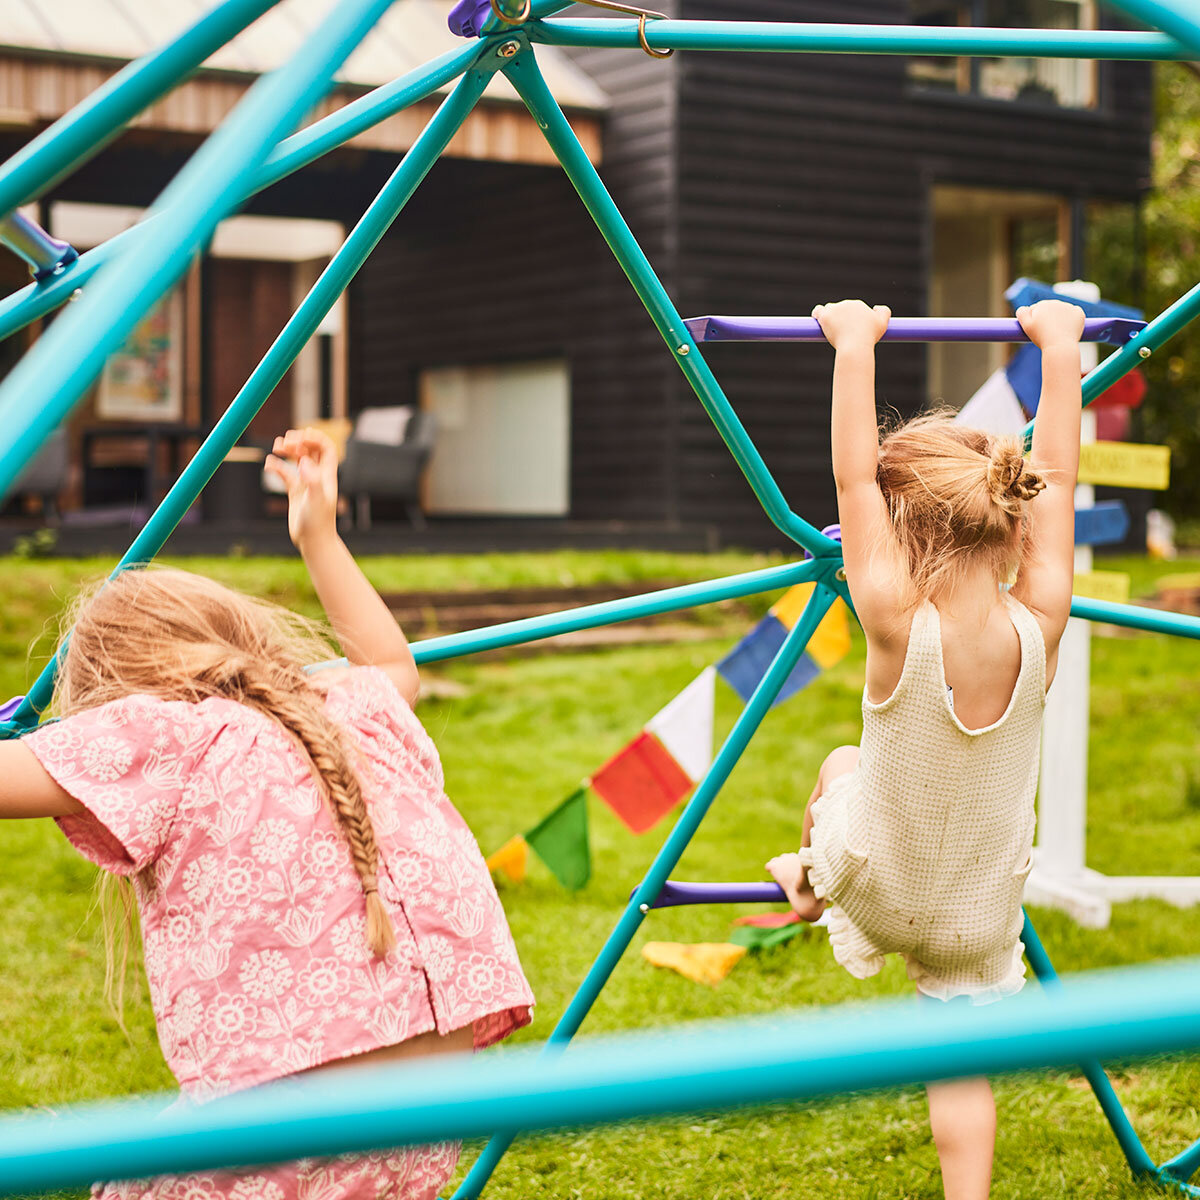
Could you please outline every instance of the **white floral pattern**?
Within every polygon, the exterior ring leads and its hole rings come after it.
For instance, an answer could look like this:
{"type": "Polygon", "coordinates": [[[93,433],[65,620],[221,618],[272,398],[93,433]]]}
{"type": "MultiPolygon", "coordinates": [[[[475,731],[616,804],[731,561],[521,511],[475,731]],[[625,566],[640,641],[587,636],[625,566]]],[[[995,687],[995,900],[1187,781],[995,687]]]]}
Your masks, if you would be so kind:
{"type": "Polygon", "coordinates": [[[164,1177],[151,1181],[128,1181],[95,1187],[92,1194],[98,1200],[435,1200],[457,1164],[460,1148],[458,1142],[438,1145],[347,1156],[324,1160],[307,1160],[241,1175],[225,1172],[164,1177]]]}
{"type": "MultiPolygon", "coordinates": [[[[200,1101],[429,1032],[473,1027],[476,1047],[488,1046],[529,1021],[533,1001],[483,858],[469,831],[444,794],[441,766],[430,738],[383,672],[361,667],[324,682],[326,711],[351,735],[380,848],[379,893],[389,911],[399,944],[382,960],[365,946],[365,900],[346,844],[295,741],[268,717],[231,701],[212,699],[194,705],[135,695],[45,727],[25,739],[48,772],[88,810],[58,822],[79,852],[109,871],[134,876],[141,916],[147,974],[164,1054],[186,1095],[200,1101]]],[[[432,1200],[453,1170],[458,1147],[433,1147],[237,1173],[198,1174],[141,1184],[108,1184],[103,1195],[124,1200],[346,1200],[357,1197],[432,1200]]]]}

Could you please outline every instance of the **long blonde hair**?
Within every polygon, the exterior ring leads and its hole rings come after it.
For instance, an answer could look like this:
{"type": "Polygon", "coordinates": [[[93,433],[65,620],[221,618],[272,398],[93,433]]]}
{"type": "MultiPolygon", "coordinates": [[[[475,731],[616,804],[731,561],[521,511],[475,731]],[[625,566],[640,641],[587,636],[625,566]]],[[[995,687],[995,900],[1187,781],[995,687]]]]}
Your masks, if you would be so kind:
{"type": "Polygon", "coordinates": [[[1002,582],[1018,567],[1029,502],[1047,485],[1028,467],[1018,439],[998,436],[954,423],[951,413],[938,412],[913,419],[882,437],[878,458],[877,481],[886,502],[896,537],[907,562],[916,602],[950,588],[966,570],[983,566],[1002,582]]]}
{"type": "MultiPolygon", "coordinates": [[[[277,605],[255,599],[187,571],[159,567],[127,571],[81,595],[70,618],[73,626],[58,677],[54,708],[63,718],[136,693],[193,704],[215,696],[237,701],[268,715],[296,740],[350,850],[365,897],[368,947],[382,957],[396,944],[393,926],[378,894],[379,847],[359,779],[340,729],[325,711],[321,696],[309,683],[304,667],[329,657],[329,645],[316,625],[277,605]]],[[[109,888],[101,894],[107,949],[106,989],[119,1011],[128,951],[127,935],[118,953],[113,932],[119,926],[129,929],[130,898],[109,888]]]]}

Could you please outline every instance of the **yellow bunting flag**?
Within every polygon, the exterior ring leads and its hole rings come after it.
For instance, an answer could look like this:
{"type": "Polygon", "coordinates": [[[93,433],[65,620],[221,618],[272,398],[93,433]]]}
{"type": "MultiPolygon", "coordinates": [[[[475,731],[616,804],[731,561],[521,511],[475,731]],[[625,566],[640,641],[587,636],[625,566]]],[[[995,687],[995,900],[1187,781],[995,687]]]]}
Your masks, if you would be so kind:
{"type": "Polygon", "coordinates": [[[517,834],[486,859],[486,865],[490,870],[501,874],[517,884],[525,879],[528,851],[528,844],[523,836],[517,834]]]}
{"type": "Polygon", "coordinates": [[[667,942],[647,942],[642,951],[643,957],[653,965],[673,970],[691,980],[713,986],[719,984],[747,952],[747,948],[727,943],[710,943],[686,944],[667,942]]]}
{"type": "Polygon", "coordinates": [[[1112,571],[1092,571],[1090,572],[1077,572],[1074,577],[1073,592],[1077,596],[1114,603],[1126,603],[1130,600],[1131,582],[1129,574],[1112,571]]]}
{"type": "Polygon", "coordinates": [[[1102,441],[1081,445],[1078,482],[1112,486],[1161,490],[1168,488],[1170,468],[1170,449],[1164,446],[1102,441]]]}
{"type": "MultiPolygon", "coordinates": [[[[850,651],[851,643],[846,606],[839,598],[830,608],[809,641],[805,651],[822,670],[832,667],[850,651]]],[[[797,585],[787,591],[769,611],[786,629],[791,629],[799,619],[811,595],[815,585],[810,583],[797,585]]]]}

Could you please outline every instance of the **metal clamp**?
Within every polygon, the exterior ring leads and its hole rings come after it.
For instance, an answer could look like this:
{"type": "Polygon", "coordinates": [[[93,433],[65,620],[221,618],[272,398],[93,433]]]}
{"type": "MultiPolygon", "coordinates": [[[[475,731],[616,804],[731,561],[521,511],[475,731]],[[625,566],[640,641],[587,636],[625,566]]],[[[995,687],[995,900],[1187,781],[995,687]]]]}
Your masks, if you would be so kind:
{"type": "Polygon", "coordinates": [[[530,17],[532,5],[532,0],[525,0],[523,7],[519,15],[512,17],[505,13],[498,0],[490,0],[491,9],[494,16],[506,24],[515,26],[525,23],[530,17]]]}

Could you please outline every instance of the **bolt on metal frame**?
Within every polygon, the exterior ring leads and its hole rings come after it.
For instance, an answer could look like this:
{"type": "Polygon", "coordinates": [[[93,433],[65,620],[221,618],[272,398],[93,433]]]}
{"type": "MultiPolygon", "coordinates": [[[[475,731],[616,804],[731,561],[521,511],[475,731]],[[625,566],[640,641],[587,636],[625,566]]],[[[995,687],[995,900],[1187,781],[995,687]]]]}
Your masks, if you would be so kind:
{"type": "MultiPolygon", "coordinates": [[[[521,96],[772,523],[806,552],[806,561],[416,643],[417,662],[437,661],[811,580],[813,595],[646,873],[547,1043],[548,1063],[573,1038],[823,616],[838,595],[849,602],[839,544],[793,512],[542,78],[532,44],[641,47],[656,57],[675,49],[793,52],[1186,60],[1200,56],[1199,0],[1120,0],[1116,7],[1166,32],[998,30],[715,21],[554,19],[569,4],[556,0],[495,0],[478,39],[375,91],[289,138],[284,135],[330,85],[332,74],[388,6],[389,0],[342,0],[290,64],[263,78],[160,197],[144,223],[72,261],[46,262],[43,277],[0,302],[0,338],[10,334],[84,292],[81,301],[45,334],[0,388],[0,497],[52,430],[65,418],[130,328],[175,281],[218,223],[249,196],[457,78],[455,86],[120,562],[118,572],[151,560],[476,104],[491,74],[502,70],[521,96]]],[[[228,0],[164,48],[131,65],[0,168],[0,222],[82,162],[215,49],[271,5],[265,0],[228,0]]],[[[1148,1157],[1099,1063],[1086,1058],[1082,1065],[1133,1171],[1199,1197],[1187,1180],[1200,1164],[1200,1141],[1161,1167],[1148,1157]]],[[[1200,284],[1124,344],[1084,381],[1086,404],[1200,315],[1200,284]]],[[[1072,614],[1138,629],[1200,639],[1200,618],[1076,598],[1072,614]]],[[[0,736],[16,736],[37,724],[52,695],[55,663],[51,662],[0,736]]],[[[494,1135],[454,1199],[478,1197],[514,1135],[494,1135]]],[[[1058,987],[1055,972],[1027,917],[1023,934],[1029,963],[1048,991],[1058,987]]],[[[34,232],[32,246],[44,258],[52,248],[34,232]]],[[[912,1079],[935,1068],[926,1061],[914,1061],[912,1079]]],[[[514,1125],[501,1112],[487,1129],[514,1125]]],[[[329,1151],[352,1146],[349,1131],[329,1151]]],[[[1098,1043],[1079,1041],[1078,1059],[1098,1043]]]]}

